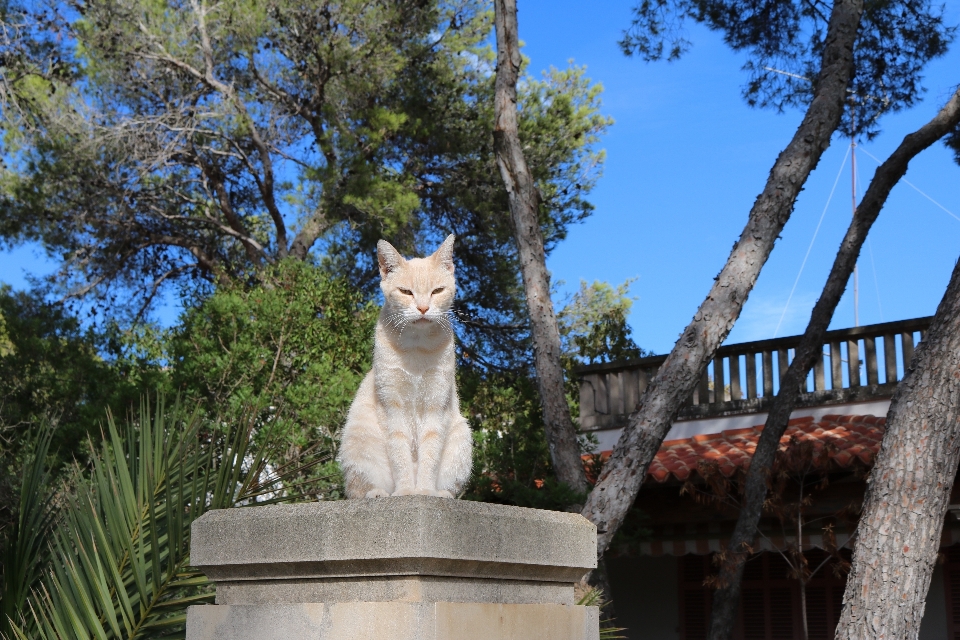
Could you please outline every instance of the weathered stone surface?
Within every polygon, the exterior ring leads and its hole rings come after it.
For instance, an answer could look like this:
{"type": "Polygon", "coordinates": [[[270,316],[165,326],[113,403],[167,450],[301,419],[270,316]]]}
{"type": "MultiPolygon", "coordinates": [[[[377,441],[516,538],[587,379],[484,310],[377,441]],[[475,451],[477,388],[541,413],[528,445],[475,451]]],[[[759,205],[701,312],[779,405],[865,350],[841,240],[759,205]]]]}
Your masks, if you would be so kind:
{"type": "Polygon", "coordinates": [[[572,582],[596,566],[595,527],[580,515],[422,496],[401,497],[210,511],[192,526],[191,562],[215,581],[398,575],[429,575],[572,582]]]}
{"type": "Polygon", "coordinates": [[[598,608],[543,604],[443,603],[356,602],[327,604],[311,603],[297,604],[192,606],[188,613],[187,636],[189,640],[524,640],[598,640],[598,608]]]}
{"type": "Polygon", "coordinates": [[[574,604],[573,583],[547,582],[428,576],[383,576],[379,577],[361,577],[221,582],[216,584],[216,604],[242,604],[369,602],[461,602],[527,604],[574,604]]]}
{"type": "Polygon", "coordinates": [[[187,619],[187,640],[598,640],[598,609],[573,605],[573,584],[595,565],[596,528],[579,515],[418,496],[211,511],[192,524],[191,561],[217,583],[217,604],[190,607],[187,619]]]}

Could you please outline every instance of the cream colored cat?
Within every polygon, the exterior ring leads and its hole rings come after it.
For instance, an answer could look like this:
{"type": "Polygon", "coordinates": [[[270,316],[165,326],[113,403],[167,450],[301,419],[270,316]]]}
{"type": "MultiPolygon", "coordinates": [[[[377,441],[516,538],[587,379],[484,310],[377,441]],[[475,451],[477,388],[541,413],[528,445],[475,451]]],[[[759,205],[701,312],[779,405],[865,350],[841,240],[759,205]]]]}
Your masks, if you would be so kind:
{"type": "Polygon", "coordinates": [[[392,245],[382,240],[378,244],[378,258],[384,302],[376,327],[373,366],[361,385],[349,411],[338,456],[344,475],[347,498],[368,498],[417,494],[453,498],[467,481],[472,467],[471,433],[466,419],[461,415],[455,381],[454,340],[448,317],[455,295],[453,252],[454,235],[449,236],[431,257],[405,260],[392,245]]]}

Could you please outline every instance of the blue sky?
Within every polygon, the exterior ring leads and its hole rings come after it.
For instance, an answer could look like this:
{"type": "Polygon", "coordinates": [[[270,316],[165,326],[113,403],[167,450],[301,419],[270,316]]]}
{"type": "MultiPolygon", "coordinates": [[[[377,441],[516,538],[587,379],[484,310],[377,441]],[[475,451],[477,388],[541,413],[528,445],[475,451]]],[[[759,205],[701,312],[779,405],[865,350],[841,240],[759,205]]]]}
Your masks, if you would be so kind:
{"type": "MultiPolygon", "coordinates": [[[[596,214],[574,229],[548,260],[555,279],[564,280],[561,296],[575,290],[580,280],[605,280],[615,284],[636,276],[632,292],[637,298],[630,320],[638,344],[657,353],[667,353],[702,301],[737,236],[777,154],[789,140],[801,118],[799,110],[782,113],[748,108],[740,95],[745,55],[730,53],[717,35],[691,25],[692,50],[679,62],[650,64],[623,56],[616,43],[629,23],[634,0],[609,0],[589,5],[569,0],[520,1],[519,26],[532,73],[552,66],[565,67],[571,59],[605,87],[603,112],[616,119],[602,143],[608,154],[604,174],[591,197],[596,214]]],[[[940,143],[913,161],[906,179],[952,213],[948,213],[903,182],[895,188],[873,231],[859,263],[861,325],[934,314],[960,250],[960,168],[940,143]]],[[[779,336],[802,332],[851,215],[850,170],[847,141],[836,137],[798,200],[797,206],[727,342],[731,343],[773,337],[779,322],[779,336]],[[785,314],[785,305],[822,214],[823,222],[785,314]],[[824,215],[829,194],[839,174],[836,190],[824,215]]],[[[960,82],[960,43],[927,68],[925,100],[910,111],[883,118],[881,135],[857,150],[861,195],[877,165],[866,153],[883,160],[907,134],[931,118],[960,82]]],[[[21,289],[28,273],[40,275],[52,269],[35,247],[23,247],[0,254],[0,280],[21,289]]],[[[852,326],[855,317],[849,290],[837,310],[833,328],[852,326]]],[[[948,22],[960,24],[960,2],[947,2],[948,22]]],[[[175,320],[176,308],[160,312],[165,323],[175,320]]]]}
{"type": "MultiPolygon", "coordinates": [[[[519,30],[533,69],[567,65],[569,59],[587,67],[587,75],[605,86],[603,110],[617,121],[602,143],[608,154],[604,174],[591,197],[597,212],[572,231],[549,259],[554,278],[566,281],[564,292],[574,291],[580,279],[618,282],[636,276],[632,291],[637,298],[630,320],[638,344],[659,353],[667,353],[702,301],[737,237],[778,153],[789,140],[803,115],[799,111],[777,112],[749,108],[740,95],[745,55],[731,53],[714,32],[690,26],[691,51],[678,62],[649,64],[623,55],[616,44],[630,21],[632,1],[613,0],[589,6],[568,0],[520,2],[519,30]]],[[[960,221],[905,184],[897,185],[872,231],[859,266],[860,325],[934,314],[960,251],[960,221]]],[[[849,157],[785,315],[784,308],[850,144],[836,136],[800,197],[795,210],[727,342],[732,343],[772,337],[782,315],[779,336],[802,333],[851,216],[851,181],[849,157]]],[[[954,46],[949,54],[927,67],[925,100],[910,111],[881,119],[882,134],[857,152],[861,196],[878,164],[865,151],[883,161],[907,134],[929,120],[960,83],[960,46],[954,46]]],[[[960,168],[940,143],[913,161],[906,179],[955,215],[960,217],[960,168]]],[[[854,326],[853,304],[849,286],[831,327],[854,326]]],[[[949,2],[946,10],[950,24],[960,24],[960,2],[949,2]]]]}

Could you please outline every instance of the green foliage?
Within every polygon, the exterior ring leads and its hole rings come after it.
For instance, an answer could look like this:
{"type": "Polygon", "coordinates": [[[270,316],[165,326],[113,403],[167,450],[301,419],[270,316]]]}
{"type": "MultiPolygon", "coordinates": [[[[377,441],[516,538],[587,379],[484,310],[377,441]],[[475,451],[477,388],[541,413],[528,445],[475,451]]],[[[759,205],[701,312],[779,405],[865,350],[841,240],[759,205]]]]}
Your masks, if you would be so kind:
{"type": "MultiPolygon", "coordinates": [[[[493,55],[488,42],[493,15],[480,0],[431,1],[411,3],[229,0],[212,9],[186,0],[158,5],[147,0],[94,0],[77,13],[65,3],[19,3],[26,26],[11,40],[22,74],[0,75],[0,125],[7,140],[0,176],[0,236],[10,242],[36,238],[64,263],[55,285],[77,295],[96,296],[118,313],[124,299],[131,312],[148,308],[158,291],[172,287],[205,292],[228,280],[244,281],[287,255],[309,262],[311,249],[319,240],[334,273],[349,275],[369,293],[376,278],[371,248],[384,235],[409,254],[424,250],[451,231],[457,233],[464,338],[477,358],[517,364],[527,351],[523,302],[505,197],[493,154],[493,55]],[[49,74],[52,56],[70,73],[49,74]]],[[[591,212],[585,197],[597,179],[604,154],[594,147],[612,120],[599,114],[600,86],[589,83],[582,68],[574,67],[526,80],[521,88],[521,135],[544,199],[542,218],[548,249],[565,236],[566,228],[591,212]]]]}
{"type": "Polygon", "coordinates": [[[4,358],[15,353],[15,348],[7,331],[6,322],[1,312],[0,314],[0,358],[4,358]]]}
{"type": "MultiPolygon", "coordinates": [[[[493,371],[471,366],[469,359],[460,370],[460,392],[463,412],[474,428],[474,476],[467,496],[473,499],[547,509],[564,510],[583,501],[584,497],[554,480],[542,420],[541,406],[535,382],[528,368],[515,371],[493,371]]],[[[563,350],[562,360],[566,371],[567,396],[574,416],[578,414],[579,396],[574,368],[579,365],[647,355],[633,341],[627,319],[632,304],[628,281],[616,287],[603,282],[582,283],[579,290],[557,315],[563,350]]],[[[594,444],[586,437],[581,437],[585,453],[594,444]]],[[[636,535],[642,535],[645,530],[638,526],[636,535]]]]}
{"type": "Polygon", "coordinates": [[[266,460],[273,441],[252,447],[250,436],[256,424],[250,420],[235,420],[223,431],[211,428],[198,411],[190,412],[178,403],[168,408],[161,398],[152,409],[147,403],[130,423],[118,426],[109,415],[103,439],[91,444],[89,473],[77,468],[70,479],[70,490],[61,494],[57,527],[49,535],[53,556],[41,579],[42,587],[34,591],[15,622],[13,637],[21,639],[124,638],[183,638],[187,605],[213,601],[212,587],[201,572],[190,568],[188,554],[191,523],[208,509],[233,507],[269,495],[267,502],[296,499],[297,493],[283,490],[285,476],[267,473],[266,460]]]}
{"type": "Polygon", "coordinates": [[[81,444],[85,437],[98,431],[98,423],[108,408],[121,414],[137,399],[143,386],[161,386],[166,376],[159,368],[143,358],[124,353],[124,336],[114,328],[100,333],[81,327],[79,320],[60,304],[47,302],[37,293],[13,292],[7,285],[0,285],[0,380],[0,428],[6,432],[8,440],[0,443],[0,459],[5,467],[15,463],[19,454],[20,432],[34,425],[49,421],[56,426],[52,447],[65,461],[83,455],[81,444]]]}
{"type": "Polygon", "coordinates": [[[591,284],[581,281],[579,289],[557,315],[562,347],[561,361],[565,370],[565,390],[573,417],[579,416],[579,387],[574,368],[584,365],[637,358],[653,355],[637,346],[632,337],[632,328],[626,323],[634,300],[629,295],[629,289],[633,280],[629,279],[615,288],[606,282],[595,281],[591,284]]]}
{"type": "Polygon", "coordinates": [[[335,450],[337,434],[359,384],[371,365],[373,327],[379,310],[342,279],[329,276],[322,270],[297,260],[287,260],[263,271],[255,285],[227,284],[195,308],[188,309],[171,340],[170,351],[174,383],[185,393],[202,399],[210,415],[236,415],[244,407],[257,407],[293,455],[311,445],[328,452],[335,450]]]}
{"type": "Polygon", "coordinates": [[[633,300],[629,295],[629,288],[634,279],[629,279],[620,285],[613,287],[609,283],[596,281],[591,284],[581,281],[579,290],[558,314],[558,325],[564,345],[564,354],[571,366],[592,364],[643,357],[651,354],[638,347],[631,336],[632,330],[627,323],[633,300]]]}
{"type": "Polygon", "coordinates": [[[128,350],[126,336],[113,327],[104,333],[82,328],[79,321],[64,305],[45,301],[39,294],[14,291],[0,284],[0,443],[0,539],[17,531],[18,513],[22,514],[20,497],[31,490],[23,485],[29,478],[24,471],[36,463],[37,438],[48,430],[50,441],[43,449],[49,452],[49,460],[41,460],[55,477],[65,463],[86,459],[85,438],[99,433],[101,420],[107,408],[122,415],[138,398],[142,385],[161,386],[168,377],[154,362],[128,350]]]}
{"type": "MultiPolygon", "coordinates": [[[[453,58],[454,66],[432,65],[426,76],[402,77],[412,85],[407,90],[407,110],[415,115],[406,125],[415,148],[404,160],[402,174],[412,176],[422,208],[405,225],[387,229],[377,219],[361,216],[338,228],[324,260],[333,272],[349,274],[358,287],[374,291],[378,275],[373,261],[375,243],[387,232],[392,243],[408,255],[428,253],[451,231],[457,235],[455,255],[458,283],[457,309],[461,322],[458,333],[475,366],[513,369],[528,366],[530,353],[525,303],[508,204],[496,163],[493,145],[494,56],[489,47],[470,38],[468,55],[453,58]]],[[[551,69],[539,79],[526,77],[519,88],[520,134],[528,162],[542,196],[540,219],[547,253],[565,237],[569,227],[591,214],[592,206],[585,198],[597,181],[605,154],[595,146],[613,120],[600,114],[602,87],[590,82],[581,66],[563,70],[551,69]]]]}
{"type": "Polygon", "coordinates": [[[955,161],[960,165],[960,124],[958,124],[952,132],[945,137],[944,141],[947,147],[953,151],[955,155],[955,161]]]}
{"type": "Polygon", "coordinates": [[[552,472],[543,426],[538,394],[532,379],[526,375],[507,372],[485,372],[472,368],[462,368],[459,374],[459,387],[462,413],[470,422],[474,430],[474,475],[467,494],[469,498],[483,501],[515,504],[536,502],[537,498],[530,495],[552,472]]]}
{"type": "Polygon", "coordinates": [[[390,228],[417,203],[408,178],[397,170],[409,146],[402,130],[411,119],[402,102],[400,76],[434,64],[449,65],[456,54],[440,43],[460,41],[458,31],[473,34],[482,21],[473,2],[309,2],[229,0],[214,7],[183,1],[158,4],[149,0],[95,0],[78,11],[69,3],[20,4],[26,25],[12,41],[20,51],[55,34],[62,42],[56,57],[76,74],[54,78],[39,61],[20,65],[24,73],[5,79],[3,127],[15,150],[2,177],[7,238],[36,237],[65,260],[63,276],[104,296],[109,285],[133,287],[147,304],[157,288],[183,281],[189,286],[242,276],[291,253],[302,260],[324,230],[363,211],[390,228]]]}
{"type": "Polygon", "coordinates": [[[37,585],[50,554],[48,543],[49,537],[56,520],[53,504],[54,490],[48,459],[52,437],[54,430],[48,425],[43,425],[35,429],[32,441],[27,447],[25,463],[19,471],[22,479],[17,488],[19,498],[7,525],[0,532],[0,637],[12,637],[11,620],[16,618],[23,609],[29,595],[37,585]]]}
{"type": "MultiPolygon", "coordinates": [[[[576,593],[577,597],[576,604],[582,606],[596,606],[602,610],[610,604],[610,601],[605,599],[603,592],[600,588],[590,586],[582,582],[577,585],[576,593]]],[[[626,636],[618,635],[618,633],[627,629],[614,626],[615,620],[601,616],[600,627],[600,640],[612,640],[625,639],[626,636]]]]}
{"type": "MultiPolygon", "coordinates": [[[[801,0],[775,0],[759,3],[748,0],[639,0],[633,9],[634,17],[619,45],[627,55],[639,54],[644,60],[679,59],[692,45],[685,37],[684,22],[691,20],[723,34],[725,43],[736,51],[748,51],[750,60],[743,66],[750,76],[743,93],[749,104],[781,110],[789,106],[803,106],[811,100],[820,64],[831,8],[829,3],[812,3],[801,0]],[[792,74],[788,75],[772,72],[771,67],[792,74]]],[[[853,134],[871,137],[879,132],[877,120],[884,113],[898,111],[916,104],[924,91],[921,85],[923,68],[931,60],[943,55],[955,36],[956,27],[944,24],[944,5],[928,0],[867,0],[854,47],[855,70],[849,86],[855,94],[856,130],[851,130],[851,119],[840,125],[848,137],[853,134]]]]}

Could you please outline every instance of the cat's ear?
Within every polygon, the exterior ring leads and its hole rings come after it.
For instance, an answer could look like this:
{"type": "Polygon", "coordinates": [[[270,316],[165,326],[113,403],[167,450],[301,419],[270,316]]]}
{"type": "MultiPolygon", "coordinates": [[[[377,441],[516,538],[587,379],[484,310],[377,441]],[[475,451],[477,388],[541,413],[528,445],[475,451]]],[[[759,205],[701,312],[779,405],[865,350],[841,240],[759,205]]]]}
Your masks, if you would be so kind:
{"type": "Polygon", "coordinates": [[[401,255],[391,244],[382,239],[378,241],[377,247],[379,268],[381,279],[386,279],[388,274],[398,269],[405,261],[401,255]]]}
{"type": "Polygon", "coordinates": [[[455,238],[455,234],[450,234],[435,252],[433,257],[436,260],[451,273],[453,273],[455,269],[453,258],[453,247],[455,238]]]}

